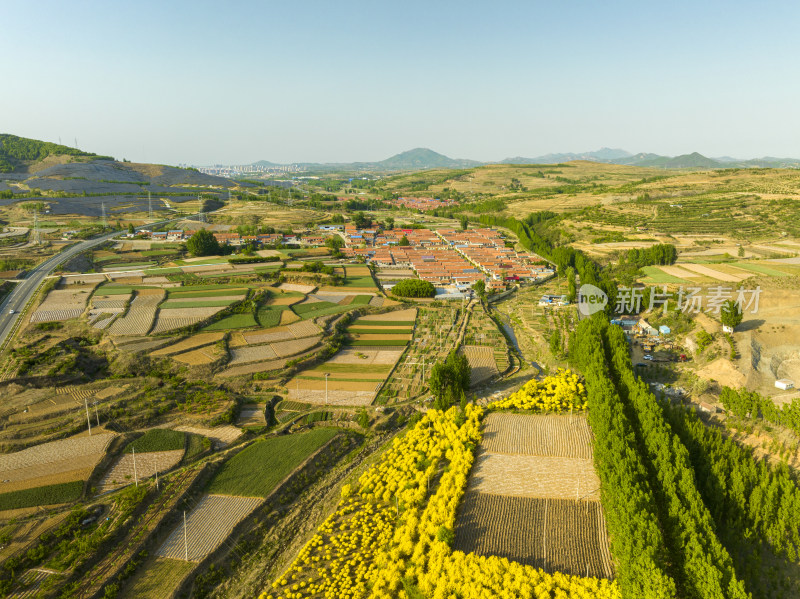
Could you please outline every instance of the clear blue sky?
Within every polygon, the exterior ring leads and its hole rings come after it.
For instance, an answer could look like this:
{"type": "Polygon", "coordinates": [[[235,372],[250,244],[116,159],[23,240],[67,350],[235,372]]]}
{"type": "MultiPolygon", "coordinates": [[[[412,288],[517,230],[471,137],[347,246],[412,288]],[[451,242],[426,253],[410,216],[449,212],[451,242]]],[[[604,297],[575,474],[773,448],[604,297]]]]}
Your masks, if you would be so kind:
{"type": "Polygon", "coordinates": [[[82,149],[145,162],[206,164],[215,163],[376,160],[422,145],[452,156],[485,160],[612,147],[674,155],[695,151],[711,156],[800,156],[800,78],[798,74],[800,2],[661,2],[571,1],[561,2],[377,1],[211,2],[201,1],[68,2],[0,0],[3,27],[0,69],[0,131],[72,145],[75,137],[82,149]]]}

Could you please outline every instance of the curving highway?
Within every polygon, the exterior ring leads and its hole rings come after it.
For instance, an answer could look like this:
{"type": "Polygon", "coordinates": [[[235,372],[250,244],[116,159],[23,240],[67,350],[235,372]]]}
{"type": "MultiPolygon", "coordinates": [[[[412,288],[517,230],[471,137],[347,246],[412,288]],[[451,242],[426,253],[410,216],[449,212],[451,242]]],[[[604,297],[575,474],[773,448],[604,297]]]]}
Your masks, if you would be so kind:
{"type": "MultiPolygon", "coordinates": [[[[55,269],[58,265],[87,250],[126,232],[124,231],[116,231],[104,235],[80,242],[68,248],[49,258],[28,272],[26,276],[13,290],[0,305],[0,350],[4,347],[7,339],[13,330],[21,312],[27,305],[43,282],[55,269]]],[[[136,229],[157,227],[177,219],[170,219],[157,223],[153,223],[136,229]]],[[[192,218],[188,216],[180,219],[192,218]]]]}

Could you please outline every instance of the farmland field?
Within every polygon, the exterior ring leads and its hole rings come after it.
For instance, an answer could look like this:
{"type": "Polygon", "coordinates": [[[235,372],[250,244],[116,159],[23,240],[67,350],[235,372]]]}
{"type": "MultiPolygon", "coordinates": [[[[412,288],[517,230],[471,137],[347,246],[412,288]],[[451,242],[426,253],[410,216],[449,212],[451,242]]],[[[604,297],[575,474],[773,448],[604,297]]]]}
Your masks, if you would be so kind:
{"type": "Polygon", "coordinates": [[[200,347],[218,342],[224,337],[224,332],[212,332],[210,333],[201,333],[193,335],[188,338],[168,346],[152,352],[152,355],[158,356],[175,354],[181,352],[199,348],[200,347]]]}
{"type": "Polygon", "coordinates": [[[568,500],[515,497],[481,493],[467,493],[460,511],[455,535],[454,548],[466,553],[473,552],[479,555],[495,555],[539,568],[551,573],[558,572],[580,576],[591,576],[601,578],[613,578],[612,560],[607,541],[602,511],[599,502],[577,502],[568,500]]]}
{"type": "Polygon", "coordinates": [[[157,428],[149,430],[142,436],[127,445],[124,451],[127,453],[133,451],[141,453],[169,451],[183,449],[185,444],[185,433],[168,429],[157,428]]]}
{"type": "Polygon", "coordinates": [[[64,503],[76,500],[81,496],[84,484],[81,480],[52,485],[42,486],[3,493],[0,493],[0,511],[18,509],[35,506],[43,506],[64,503]]]}
{"type": "Polygon", "coordinates": [[[470,384],[475,385],[496,375],[498,371],[494,356],[494,348],[486,346],[463,346],[463,352],[467,357],[471,370],[471,375],[470,384]]]}
{"type": "Polygon", "coordinates": [[[180,582],[193,570],[196,564],[192,562],[186,562],[181,555],[181,559],[156,558],[145,570],[136,574],[131,585],[120,596],[124,598],[137,599],[163,599],[179,586],[180,582]]]}
{"type": "Polygon", "coordinates": [[[133,453],[127,453],[119,458],[98,485],[98,492],[103,493],[135,482],[136,478],[141,481],[158,473],[163,473],[181,462],[184,452],[183,448],[174,450],[144,452],[135,454],[135,470],[134,466],[134,457],[133,453]]]}
{"type": "Polygon", "coordinates": [[[339,433],[334,429],[321,428],[306,432],[274,437],[258,441],[229,460],[211,482],[208,489],[210,493],[251,497],[266,497],[273,490],[275,486],[318,449],[339,433]]]}
{"type": "Polygon", "coordinates": [[[260,505],[263,499],[259,497],[240,497],[208,494],[203,496],[191,512],[187,514],[185,531],[181,522],[155,554],[161,557],[183,560],[188,552],[188,560],[197,562],[215,550],[230,534],[236,525],[260,505]]]}
{"type": "Polygon", "coordinates": [[[534,425],[528,416],[508,413],[491,413],[484,420],[484,435],[481,446],[485,451],[496,454],[509,454],[534,455],[588,459],[592,458],[592,441],[591,432],[585,418],[559,414],[538,415],[534,425]]]}
{"type": "Polygon", "coordinates": [[[146,335],[152,327],[158,305],[164,297],[164,291],[159,289],[137,290],[137,294],[131,302],[127,312],[112,323],[108,330],[109,334],[116,336],[128,335],[133,336],[139,336],[146,335]]]}
{"type": "MultiPolygon", "coordinates": [[[[224,305],[215,307],[194,305],[182,308],[174,307],[165,307],[159,308],[157,319],[150,334],[158,334],[193,325],[209,318],[224,309],[224,305]]],[[[209,325],[205,330],[213,330],[209,325]]]]}
{"type": "Polygon", "coordinates": [[[472,469],[455,533],[455,548],[467,552],[504,557],[552,572],[613,578],[613,568],[600,498],[600,482],[593,465],[591,432],[583,415],[534,415],[491,412],[484,420],[484,434],[472,469]]]}
{"type": "Polygon", "coordinates": [[[85,309],[93,288],[93,287],[75,289],[74,286],[72,288],[63,290],[55,289],[49,292],[45,299],[31,316],[30,322],[35,323],[40,322],[61,321],[80,316],[85,309]]]}
{"type": "Polygon", "coordinates": [[[242,314],[232,314],[223,318],[222,319],[207,326],[202,330],[207,331],[226,330],[244,328],[257,327],[258,325],[254,316],[250,313],[244,313],[242,314]]]}

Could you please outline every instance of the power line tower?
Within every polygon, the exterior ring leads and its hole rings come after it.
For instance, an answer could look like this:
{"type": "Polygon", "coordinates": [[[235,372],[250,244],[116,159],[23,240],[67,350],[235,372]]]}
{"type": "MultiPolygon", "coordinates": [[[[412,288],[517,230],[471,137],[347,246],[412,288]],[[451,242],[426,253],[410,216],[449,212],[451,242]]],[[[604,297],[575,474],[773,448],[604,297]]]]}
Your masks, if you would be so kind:
{"type": "Polygon", "coordinates": [[[199,193],[198,196],[198,218],[199,222],[204,223],[205,221],[205,215],[203,211],[203,202],[199,193]]]}
{"type": "Polygon", "coordinates": [[[101,204],[101,223],[104,230],[107,226],[107,223],[105,205],[103,201],[101,204]]]}
{"type": "Polygon", "coordinates": [[[148,219],[151,220],[153,219],[152,204],[151,192],[149,190],[148,193],[148,219]]]}

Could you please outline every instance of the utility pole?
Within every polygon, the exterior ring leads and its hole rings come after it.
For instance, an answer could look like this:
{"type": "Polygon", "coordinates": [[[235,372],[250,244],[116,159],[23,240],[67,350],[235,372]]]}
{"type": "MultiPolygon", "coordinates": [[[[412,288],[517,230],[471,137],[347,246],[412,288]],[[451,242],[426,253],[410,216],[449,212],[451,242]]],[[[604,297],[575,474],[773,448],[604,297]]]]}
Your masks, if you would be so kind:
{"type": "Polygon", "coordinates": [[[88,431],[89,436],[91,436],[91,424],[87,398],[86,397],[84,398],[85,402],[86,413],[87,417],[88,431]]]}
{"type": "Polygon", "coordinates": [[[152,209],[152,202],[151,193],[152,192],[148,191],[148,220],[152,220],[153,216],[152,209]]]}
{"type": "Polygon", "coordinates": [[[135,448],[132,448],[133,461],[133,465],[135,482],[136,487],[138,487],[138,476],[136,467],[135,452],[135,448]]]}
{"type": "Polygon", "coordinates": [[[159,490],[158,472],[158,470],[156,470],[155,475],[155,482],[157,490],[159,490]]]}
{"type": "Polygon", "coordinates": [[[99,416],[97,404],[97,402],[95,399],[94,404],[96,416],[96,424],[98,428],[99,426],[99,416]]]}
{"type": "Polygon", "coordinates": [[[106,216],[105,206],[104,202],[101,202],[102,226],[104,230],[107,227],[106,216]]]}
{"type": "Polygon", "coordinates": [[[186,514],[185,509],[183,513],[184,525],[184,534],[185,556],[185,561],[189,562],[188,557],[188,540],[187,531],[186,514]]]}
{"type": "Polygon", "coordinates": [[[330,374],[331,373],[325,373],[325,404],[327,407],[328,403],[328,378],[330,374]]]}

